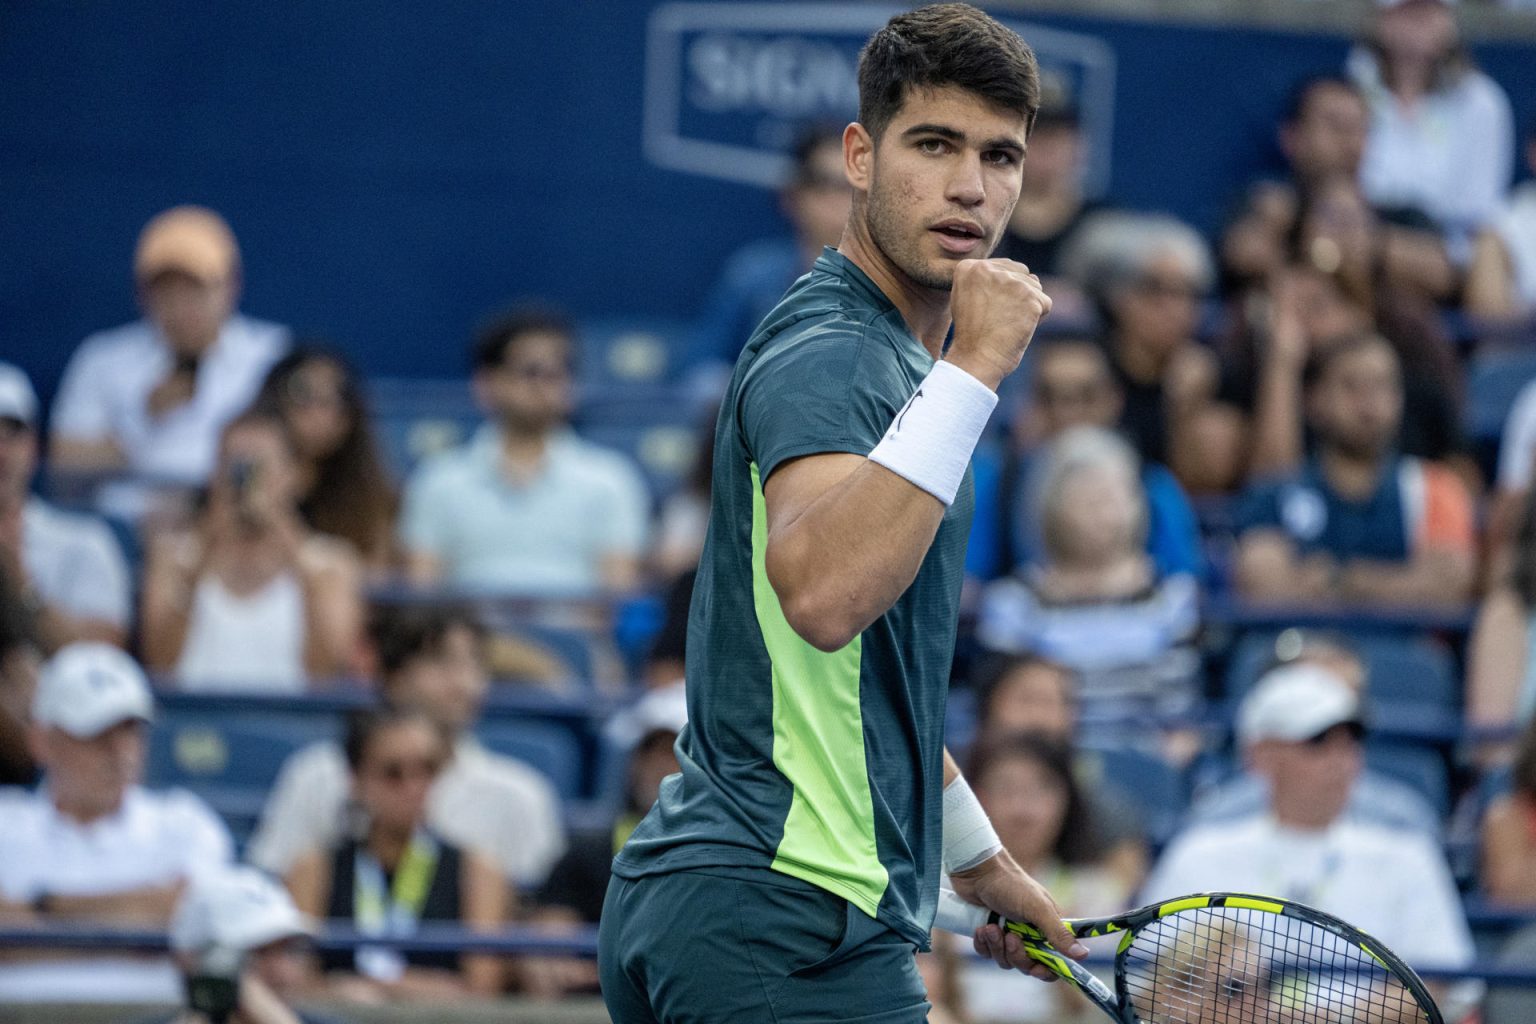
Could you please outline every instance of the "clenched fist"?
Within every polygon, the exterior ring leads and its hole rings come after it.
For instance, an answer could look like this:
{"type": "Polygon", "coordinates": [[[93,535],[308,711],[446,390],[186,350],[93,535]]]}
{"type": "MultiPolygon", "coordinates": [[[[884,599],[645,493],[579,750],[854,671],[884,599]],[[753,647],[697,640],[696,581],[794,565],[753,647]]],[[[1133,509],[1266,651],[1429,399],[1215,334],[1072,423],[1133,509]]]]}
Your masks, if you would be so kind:
{"type": "Polygon", "coordinates": [[[1050,312],[1052,301],[1044,291],[1037,276],[1021,263],[1006,259],[976,259],[956,263],[951,293],[951,311],[954,324],[953,341],[945,358],[995,390],[1003,379],[1017,368],[1040,320],[1050,312]]]}

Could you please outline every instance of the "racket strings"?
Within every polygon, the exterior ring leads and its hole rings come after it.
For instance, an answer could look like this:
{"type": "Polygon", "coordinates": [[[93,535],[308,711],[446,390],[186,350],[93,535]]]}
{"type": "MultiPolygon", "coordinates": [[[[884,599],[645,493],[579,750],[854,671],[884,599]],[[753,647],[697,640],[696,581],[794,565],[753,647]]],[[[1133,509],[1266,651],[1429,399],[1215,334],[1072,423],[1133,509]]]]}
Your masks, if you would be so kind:
{"type": "Polygon", "coordinates": [[[1246,908],[1212,907],[1170,914],[1138,932],[1122,958],[1122,975],[1127,997],[1143,1024],[1408,1024],[1426,1019],[1413,994],[1384,966],[1354,942],[1318,924],[1298,918],[1246,908]]]}

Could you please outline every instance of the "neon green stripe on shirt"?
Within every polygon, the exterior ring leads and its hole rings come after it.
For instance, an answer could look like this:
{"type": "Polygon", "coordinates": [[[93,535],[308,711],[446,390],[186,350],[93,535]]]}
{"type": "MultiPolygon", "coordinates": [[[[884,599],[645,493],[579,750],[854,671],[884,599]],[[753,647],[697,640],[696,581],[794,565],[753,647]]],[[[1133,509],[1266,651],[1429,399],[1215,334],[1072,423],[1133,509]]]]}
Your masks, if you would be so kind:
{"type": "Polygon", "coordinates": [[[843,896],[873,918],[887,887],[888,873],[878,856],[871,789],[867,771],[860,700],[861,637],[834,653],[821,652],[799,636],[788,623],[766,573],[767,514],[758,467],[751,465],[753,492],[752,558],[755,613],[772,666],[773,762],[792,787],[792,798],[772,868],[843,896]]]}

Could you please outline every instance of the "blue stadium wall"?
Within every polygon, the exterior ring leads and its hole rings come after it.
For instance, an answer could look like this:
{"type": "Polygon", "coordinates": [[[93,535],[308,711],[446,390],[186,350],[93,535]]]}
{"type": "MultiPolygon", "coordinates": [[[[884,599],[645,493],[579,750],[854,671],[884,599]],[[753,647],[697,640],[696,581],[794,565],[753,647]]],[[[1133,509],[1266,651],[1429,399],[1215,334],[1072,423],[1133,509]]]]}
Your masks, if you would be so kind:
{"type": "MultiPolygon", "coordinates": [[[[479,316],[517,296],[541,294],[588,315],[684,316],[698,306],[722,258],[743,240],[782,229],[771,191],[762,186],[797,116],[845,113],[857,40],[884,10],[834,5],[472,2],[252,4],[7,0],[0,14],[0,354],[29,367],[47,394],[81,336],[134,315],[128,264],[136,230],[156,210],[178,202],[203,202],[226,213],[242,241],[248,269],[245,309],[342,342],[371,374],[443,376],[461,373],[465,336],[479,316]]],[[[1340,37],[1013,14],[1009,18],[1042,39],[1042,60],[1092,100],[1109,160],[1094,171],[1099,189],[1121,203],[1171,210],[1213,230],[1241,182],[1274,165],[1273,120],[1298,76],[1338,68],[1350,42],[1340,37]]],[[[1485,44],[1476,56],[1511,93],[1523,125],[1536,113],[1536,49],[1485,44]]]]}

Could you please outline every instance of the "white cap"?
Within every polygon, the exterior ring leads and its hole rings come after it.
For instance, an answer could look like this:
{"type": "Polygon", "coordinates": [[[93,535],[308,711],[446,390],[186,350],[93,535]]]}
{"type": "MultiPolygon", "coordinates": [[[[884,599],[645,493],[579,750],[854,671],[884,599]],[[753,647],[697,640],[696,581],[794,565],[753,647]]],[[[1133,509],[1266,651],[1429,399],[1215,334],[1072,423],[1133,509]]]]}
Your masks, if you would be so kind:
{"type": "Polygon", "coordinates": [[[29,379],[23,371],[12,364],[0,363],[0,418],[18,419],[29,426],[35,425],[37,412],[37,398],[29,379]]]}
{"type": "Polygon", "coordinates": [[[62,648],[42,667],[32,707],[33,721],[41,725],[54,726],[80,739],[91,739],[121,722],[134,719],[149,721],[153,719],[153,700],[144,673],[136,662],[119,648],[103,643],[75,643],[62,648]]]}
{"type": "Polygon", "coordinates": [[[1242,703],[1238,713],[1237,730],[1240,741],[1245,745],[1268,739],[1297,742],[1313,739],[1338,724],[1363,722],[1358,693],[1337,674],[1319,665],[1308,663],[1296,663],[1275,668],[1262,677],[1242,703]]]}
{"type": "Polygon", "coordinates": [[[651,734],[660,731],[680,733],[687,720],[686,690],[682,681],[651,690],[631,707],[617,714],[609,724],[607,734],[610,741],[624,748],[632,747],[651,734]]]}
{"type": "Polygon", "coordinates": [[[195,877],[178,903],[170,928],[172,949],[184,952],[198,952],[215,947],[244,951],[258,948],[283,939],[312,934],[312,926],[298,910],[283,887],[254,867],[231,865],[195,877]]]}

